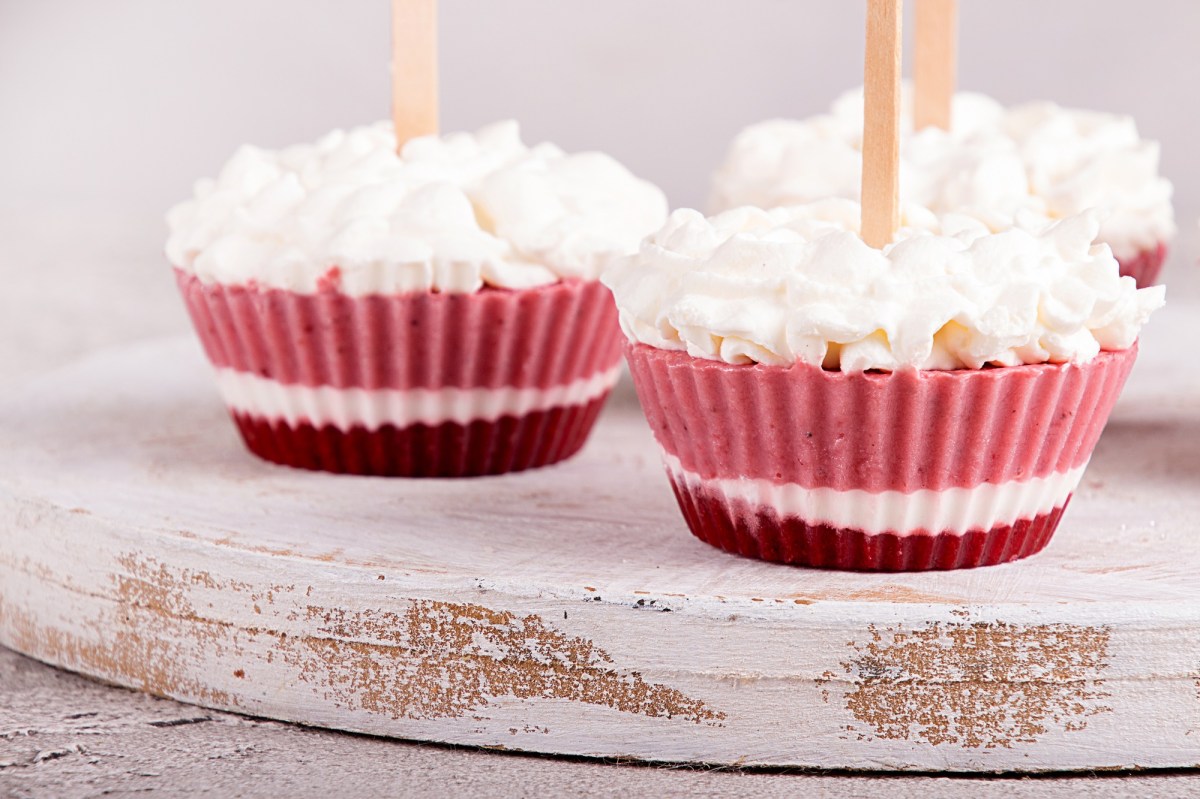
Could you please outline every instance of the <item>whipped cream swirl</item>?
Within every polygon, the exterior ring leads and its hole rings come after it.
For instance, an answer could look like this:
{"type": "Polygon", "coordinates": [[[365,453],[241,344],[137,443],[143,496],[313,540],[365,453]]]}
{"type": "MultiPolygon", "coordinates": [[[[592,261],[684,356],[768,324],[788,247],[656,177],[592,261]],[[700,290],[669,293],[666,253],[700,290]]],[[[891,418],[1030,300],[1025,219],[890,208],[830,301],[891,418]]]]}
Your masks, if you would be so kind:
{"type": "Polygon", "coordinates": [[[665,227],[644,242],[638,254],[615,261],[602,278],[615,295],[624,332],[631,341],[734,364],[757,363],[785,366],[800,362],[846,371],[917,369],[945,370],[1053,362],[1086,362],[1102,351],[1130,348],[1150,314],[1164,303],[1163,286],[1138,290],[1132,278],[1122,277],[1109,246],[1092,244],[1100,228],[1097,214],[1090,212],[1048,224],[1036,217],[1020,218],[1016,227],[994,234],[985,222],[965,214],[936,215],[918,206],[906,206],[897,240],[882,251],[868,247],[857,234],[861,208],[855,201],[836,199],[767,211],[746,206],[709,218],[689,208],[673,212],[665,227]]]}
{"type": "MultiPolygon", "coordinates": [[[[1031,103],[1007,109],[985,95],[961,92],[954,98],[951,132],[933,128],[912,131],[911,92],[905,87],[900,180],[903,200],[943,213],[965,211],[989,222],[996,231],[1010,226],[1018,211],[1057,220],[1095,207],[1103,213],[1099,239],[1109,244],[1120,258],[1131,258],[1170,239],[1175,233],[1171,183],[1159,175],[1159,144],[1141,139],[1132,117],[1062,108],[1052,103],[1031,103]]],[[[863,101],[861,89],[841,95],[829,113],[801,121],[771,120],[747,128],[736,137],[714,179],[711,205],[719,211],[747,204],[768,208],[834,197],[857,199],[860,191],[863,101]]]]}
{"type": "Polygon", "coordinates": [[[167,217],[170,233],[166,248],[170,263],[209,282],[261,285],[306,293],[332,288],[350,294],[385,294],[417,291],[474,292],[485,285],[513,289],[534,287],[568,279],[595,279],[611,258],[635,251],[638,241],[664,223],[668,206],[662,192],[603,153],[567,154],[552,144],[524,145],[517,124],[508,120],[477,131],[409,140],[397,157],[393,129],[388,122],[328,134],[315,143],[274,151],[242,146],[216,177],[197,182],[193,198],[171,209],[167,217]]]}

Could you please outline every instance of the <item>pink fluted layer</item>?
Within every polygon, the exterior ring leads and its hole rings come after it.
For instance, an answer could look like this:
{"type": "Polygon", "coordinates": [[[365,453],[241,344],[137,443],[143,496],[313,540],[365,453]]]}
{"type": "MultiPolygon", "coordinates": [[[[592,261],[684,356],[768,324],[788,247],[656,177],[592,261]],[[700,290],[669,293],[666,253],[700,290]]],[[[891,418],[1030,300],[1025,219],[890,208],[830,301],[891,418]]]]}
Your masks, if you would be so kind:
{"type": "Polygon", "coordinates": [[[619,362],[621,337],[611,293],[598,281],[571,281],[519,291],[485,289],[472,294],[422,293],[387,296],[351,296],[331,291],[308,295],[277,289],[207,284],[177,268],[177,280],[198,335],[212,364],[291,384],[345,388],[547,388],[587,378],[613,367],[619,362]]]}
{"type": "Polygon", "coordinates": [[[1160,243],[1155,248],[1144,250],[1131,259],[1119,260],[1121,275],[1134,277],[1139,288],[1144,288],[1155,284],[1166,258],[1167,248],[1165,243],[1160,243]]]}
{"type": "Polygon", "coordinates": [[[700,477],[749,477],[816,488],[911,491],[965,487],[1041,477],[1080,466],[1088,460],[1136,357],[1136,349],[1104,353],[1085,365],[1036,365],[982,370],[840,373],[802,364],[789,367],[727,364],[642,345],[627,345],[626,353],[645,414],[661,447],[700,477]]]}

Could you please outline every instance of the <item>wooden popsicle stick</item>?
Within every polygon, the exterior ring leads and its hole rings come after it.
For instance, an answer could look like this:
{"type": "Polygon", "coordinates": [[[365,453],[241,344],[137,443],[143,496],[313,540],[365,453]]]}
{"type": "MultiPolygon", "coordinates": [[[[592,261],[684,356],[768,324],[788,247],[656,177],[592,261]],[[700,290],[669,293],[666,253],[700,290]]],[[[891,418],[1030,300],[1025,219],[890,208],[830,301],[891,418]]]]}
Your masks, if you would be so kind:
{"type": "Polygon", "coordinates": [[[917,0],[915,20],[914,82],[915,86],[914,113],[915,128],[919,129],[935,126],[949,131],[951,124],[951,110],[956,81],[957,31],[957,0],[917,0]]]}
{"type": "Polygon", "coordinates": [[[392,0],[392,114],[398,153],[411,138],[438,133],[437,0],[392,0]]]}
{"type": "Polygon", "coordinates": [[[861,236],[870,247],[881,248],[891,242],[899,225],[899,149],[900,133],[902,0],[868,0],[865,70],[862,194],[861,236]]]}

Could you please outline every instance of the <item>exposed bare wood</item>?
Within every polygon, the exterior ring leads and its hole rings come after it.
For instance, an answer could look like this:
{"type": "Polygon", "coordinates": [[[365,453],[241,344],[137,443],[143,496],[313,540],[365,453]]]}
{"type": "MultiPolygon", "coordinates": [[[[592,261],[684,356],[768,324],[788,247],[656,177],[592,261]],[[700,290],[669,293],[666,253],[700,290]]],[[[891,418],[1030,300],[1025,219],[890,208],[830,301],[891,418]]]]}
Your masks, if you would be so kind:
{"type": "Polygon", "coordinates": [[[206,710],[210,722],[174,726],[170,722],[196,714],[195,708],[126,691],[60,672],[0,648],[0,694],[5,700],[0,725],[0,793],[68,799],[92,799],[100,795],[238,796],[244,799],[320,799],[336,784],[339,793],[359,799],[394,798],[400,785],[411,796],[485,796],[508,799],[536,796],[719,796],[723,799],[829,799],[886,794],[891,799],[1086,799],[1131,799],[1149,796],[1189,798],[1200,794],[1200,774],[1075,776],[1032,780],[1027,777],[966,778],[866,776],[841,774],[751,773],[728,769],[632,768],[609,763],[522,757],[472,749],[440,747],[340,734],[206,710]]]}

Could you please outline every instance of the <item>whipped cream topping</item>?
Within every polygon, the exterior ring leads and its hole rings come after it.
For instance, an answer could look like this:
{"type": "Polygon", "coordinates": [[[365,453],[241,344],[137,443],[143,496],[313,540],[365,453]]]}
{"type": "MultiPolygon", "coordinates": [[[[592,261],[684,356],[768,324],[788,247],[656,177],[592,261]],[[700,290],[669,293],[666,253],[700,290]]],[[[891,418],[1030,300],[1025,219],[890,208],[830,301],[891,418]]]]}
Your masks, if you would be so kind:
{"type": "Polygon", "coordinates": [[[1097,213],[1090,212],[1048,224],[1036,217],[1019,217],[1017,227],[995,234],[978,218],[962,214],[935,215],[927,209],[905,205],[897,240],[882,251],[868,247],[857,234],[861,210],[855,201],[836,199],[768,211],[744,206],[710,218],[688,208],[673,212],[665,227],[644,242],[638,254],[616,260],[602,279],[614,292],[624,332],[631,341],[734,364],[757,363],[788,366],[798,361],[844,371],[976,368],[1050,362],[1086,362],[1102,351],[1130,348],[1150,314],[1164,303],[1163,286],[1138,290],[1133,279],[1119,276],[1119,266],[1107,244],[1092,244],[1100,228],[1097,213]]]}
{"type": "MultiPolygon", "coordinates": [[[[1018,212],[1059,219],[1093,208],[1101,210],[1103,222],[1098,237],[1125,259],[1170,239],[1175,231],[1171,183],[1159,175],[1159,144],[1141,139],[1132,117],[1062,108],[1052,103],[1031,103],[1007,109],[985,95],[963,92],[953,99],[951,132],[933,128],[912,130],[911,92],[907,86],[903,99],[900,185],[903,200],[941,213],[965,211],[988,221],[993,230],[1007,228],[1018,212]]],[[[737,136],[714,178],[712,206],[719,211],[747,204],[768,208],[831,197],[858,198],[860,189],[863,104],[861,89],[841,95],[829,113],[801,121],[772,120],[749,127],[737,136]]]]}
{"type": "Polygon", "coordinates": [[[397,157],[393,129],[388,122],[328,134],[315,143],[274,151],[242,146],[215,178],[198,181],[193,198],[172,208],[167,217],[170,233],[166,248],[170,263],[208,282],[261,285],[306,293],[333,288],[349,294],[385,294],[418,291],[473,292],[485,285],[518,290],[568,279],[596,279],[609,259],[634,251],[640,239],[662,225],[667,215],[666,199],[659,189],[636,177],[608,155],[592,152],[568,155],[552,144],[525,146],[514,121],[487,126],[474,134],[460,133],[411,139],[397,157]]]}

